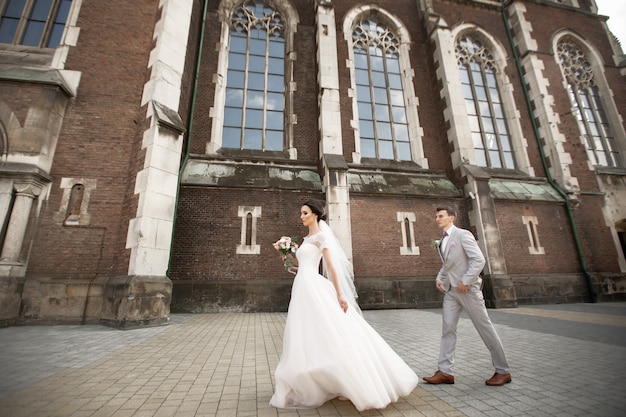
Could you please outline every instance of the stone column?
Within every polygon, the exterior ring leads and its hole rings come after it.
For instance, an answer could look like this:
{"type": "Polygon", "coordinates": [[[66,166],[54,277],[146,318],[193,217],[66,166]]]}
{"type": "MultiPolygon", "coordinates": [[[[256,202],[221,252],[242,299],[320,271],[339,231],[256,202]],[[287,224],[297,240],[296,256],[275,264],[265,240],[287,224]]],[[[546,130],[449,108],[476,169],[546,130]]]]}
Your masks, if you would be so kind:
{"type": "Polygon", "coordinates": [[[160,2],[162,9],[160,19],[154,30],[155,43],[148,64],[151,69],[151,77],[145,84],[141,104],[146,106],[150,126],[143,134],[142,149],[145,153],[143,169],[137,173],[134,193],[138,196],[138,205],[135,217],[130,221],[126,246],[131,251],[128,275],[165,276],[167,272],[174,221],[183,138],[185,127],[178,113],[178,109],[182,88],[188,38],[193,4],[192,0],[167,0],[160,2]]]}
{"type": "Polygon", "coordinates": [[[9,210],[11,204],[13,189],[13,182],[9,180],[0,181],[0,224],[4,224],[9,215],[10,215],[9,210]]]}
{"type": "Polygon", "coordinates": [[[21,263],[20,254],[24,239],[33,202],[38,197],[41,192],[41,188],[31,183],[16,183],[14,186],[16,193],[15,200],[8,225],[3,247],[0,257],[3,263],[12,263],[17,264],[21,263]]]}
{"type": "Polygon", "coordinates": [[[470,225],[476,228],[476,232],[478,243],[486,259],[486,263],[483,273],[484,286],[483,291],[485,295],[486,304],[490,307],[502,308],[517,307],[517,298],[512,279],[507,273],[506,263],[497,220],[495,202],[491,194],[491,188],[489,183],[490,175],[480,167],[463,165],[463,171],[466,175],[467,181],[464,192],[469,198],[471,202],[471,209],[469,213],[470,225]]]}
{"type": "Polygon", "coordinates": [[[13,320],[18,318],[22,292],[26,259],[20,259],[21,252],[28,226],[31,210],[34,202],[41,192],[42,188],[30,182],[12,183],[7,181],[3,183],[0,193],[0,214],[4,222],[8,217],[9,221],[0,258],[0,320],[13,320]],[[10,212],[13,189],[16,191],[15,201],[10,212]]]}
{"type": "Polygon", "coordinates": [[[143,132],[142,150],[145,156],[142,169],[137,173],[134,192],[137,197],[138,204],[135,216],[129,221],[126,246],[130,251],[128,275],[108,278],[104,286],[104,302],[101,322],[119,328],[131,328],[166,324],[169,318],[172,289],[172,282],[167,276],[169,263],[180,165],[185,126],[177,111],[182,91],[188,39],[194,1],[190,0],[162,0],[160,18],[154,29],[154,45],[148,64],[151,75],[144,86],[141,104],[146,106],[150,127],[143,132]]]}
{"type": "Polygon", "coordinates": [[[339,85],[336,24],[333,5],[329,2],[317,3],[316,21],[317,25],[316,36],[317,50],[320,114],[319,118],[320,140],[320,154],[323,170],[323,180],[328,208],[328,221],[347,255],[351,260],[352,248],[349,202],[349,187],[347,183],[347,175],[348,167],[343,157],[341,118],[339,98],[339,85]]]}

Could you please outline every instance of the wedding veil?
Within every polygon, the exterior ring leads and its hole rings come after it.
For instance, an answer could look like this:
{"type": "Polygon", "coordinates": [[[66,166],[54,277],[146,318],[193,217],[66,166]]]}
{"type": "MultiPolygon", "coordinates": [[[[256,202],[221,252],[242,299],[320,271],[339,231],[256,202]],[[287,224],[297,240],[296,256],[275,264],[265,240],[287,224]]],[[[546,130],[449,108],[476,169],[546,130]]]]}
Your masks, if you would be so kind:
{"type": "MultiPolygon", "coordinates": [[[[336,272],[341,291],[344,296],[352,308],[361,315],[362,313],[356,299],[358,297],[354,283],[354,278],[353,265],[348,259],[341,245],[332,230],[324,220],[319,221],[320,230],[325,234],[329,252],[331,253],[333,265],[336,272]]],[[[323,275],[328,278],[328,274],[325,262],[323,262],[323,275]]]]}

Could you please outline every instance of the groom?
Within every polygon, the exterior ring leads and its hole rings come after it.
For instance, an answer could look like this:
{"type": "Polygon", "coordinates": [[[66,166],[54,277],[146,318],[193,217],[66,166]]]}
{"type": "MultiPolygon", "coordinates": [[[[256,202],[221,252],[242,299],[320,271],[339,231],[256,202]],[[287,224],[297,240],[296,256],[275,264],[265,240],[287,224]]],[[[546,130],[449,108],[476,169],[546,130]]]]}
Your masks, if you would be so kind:
{"type": "Polygon", "coordinates": [[[486,381],[486,385],[499,386],[511,382],[509,368],[501,342],[488,316],[481,288],[482,280],[479,276],[485,264],[485,259],[471,231],[455,227],[454,223],[456,212],[448,207],[437,208],[436,221],[443,234],[438,247],[443,264],[436,278],[436,288],[444,294],[442,333],[438,369],[434,375],[422,379],[431,384],[454,384],[454,362],[457,328],[460,315],[464,309],[490,352],[495,370],[494,375],[486,381]]]}

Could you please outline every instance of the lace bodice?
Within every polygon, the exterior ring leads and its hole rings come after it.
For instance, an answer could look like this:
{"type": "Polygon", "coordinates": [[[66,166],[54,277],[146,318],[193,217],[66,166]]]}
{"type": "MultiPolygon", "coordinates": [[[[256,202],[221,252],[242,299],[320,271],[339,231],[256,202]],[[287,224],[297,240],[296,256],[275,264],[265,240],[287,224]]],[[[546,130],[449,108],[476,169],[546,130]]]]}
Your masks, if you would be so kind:
{"type": "Polygon", "coordinates": [[[321,260],[323,248],[327,247],[326,238],[322,232],[319,232],[311,236],[305,237],[302,244],[298,249],[296,253],[296,257],[298,261],[298,271],[312,271],[317,272],[319,269],[319,265],[321,260]]]}

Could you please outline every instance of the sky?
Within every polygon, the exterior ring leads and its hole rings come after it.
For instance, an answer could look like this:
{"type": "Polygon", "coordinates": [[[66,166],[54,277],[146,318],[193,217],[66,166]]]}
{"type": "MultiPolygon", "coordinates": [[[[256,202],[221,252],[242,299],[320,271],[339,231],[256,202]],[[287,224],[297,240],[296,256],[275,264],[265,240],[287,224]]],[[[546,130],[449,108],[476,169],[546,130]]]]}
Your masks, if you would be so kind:
{"type": "Polygon", "coordinates": [[[598,14],[609,16],[607,23],[612,33],[619,39],[622,49],[626,51],[626,0],[595,0],[598,7],[598,14]]]}

